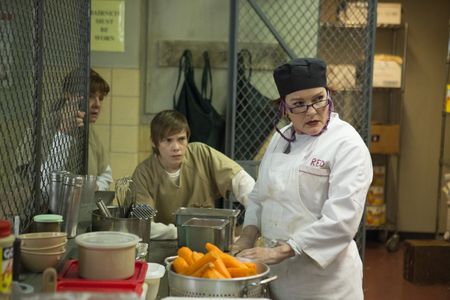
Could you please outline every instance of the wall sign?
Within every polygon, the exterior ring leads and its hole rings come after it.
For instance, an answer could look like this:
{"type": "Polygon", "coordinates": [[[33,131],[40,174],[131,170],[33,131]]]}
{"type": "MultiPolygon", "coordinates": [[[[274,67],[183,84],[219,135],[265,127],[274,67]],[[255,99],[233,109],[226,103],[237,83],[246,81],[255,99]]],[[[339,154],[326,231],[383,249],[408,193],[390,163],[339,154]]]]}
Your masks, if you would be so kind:
{"type": "Polygon", "coordinates": [[[125,0],[93,0],[91,3],[91,51],[125,52],[124,42],[125,18],[125,0]]]}

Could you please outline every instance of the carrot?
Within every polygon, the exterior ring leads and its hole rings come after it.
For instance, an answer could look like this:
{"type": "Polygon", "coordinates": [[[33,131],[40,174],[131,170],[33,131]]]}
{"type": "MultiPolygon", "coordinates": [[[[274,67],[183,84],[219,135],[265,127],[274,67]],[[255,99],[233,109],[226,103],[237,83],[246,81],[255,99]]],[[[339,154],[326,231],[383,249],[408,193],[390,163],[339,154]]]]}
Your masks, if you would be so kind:
{"type": "Polygon", "coordinates": [[[214,268],[210,269],[207,269],[204,273],[202,277],[204,278],[211,279],[224,279],[225,277],[219,272],[214,268]]]}
{"type": "Polygon", "coordinates": [[[202,277],[204,272],[207,270],[212,269],[214,268],[214,264],[210,262],[203,265],[196,271],[192,274],[189,276],[198,277],[202,277]]]}
{"type": "Polygon", "coordinates": [[[250,275],[255,275],[257,274],[256,265],[254,262],[243,262],[248,268],[250,272],[250,275]]]}
{"type": "Polygon", "coordinates": [[[215,270],[219,272],[224,278],[231,278],[231,276],[226,267],[222,259],[220,258],[218,258],[214,263],[215,270]]]}
{"type": "Polygon", "coordinates": [[[188,265],[192,265],[194,263],[192,259],[192,250],[187,247],[183,246],[184,247],[179,248],[177,254],[178,252],[178,256],[182,257],[186,261],[188,265]]]}
{"type": "Polygon", "coordinates": [[[225,276],[221,274],[217,269],[214,268],[212,269],[217,279],[224,279],[227,277],[223,277],[225,276]]]}
{"type": "Polygon", "coordinates": [[[214,251],[210,252],[209,252],[201,258],[188,267],[185,273],[185,275],[190,275],[194,273],[196,271],[203,265],[210,262],[213,262],[219,258],[218,254],[214,251]]]}
{"type": "Polygon", "coordinates": [[[207,242],[205,245],[206,250],[209,252],[214,250],[220,253],[223,253],[223,251],[219,248],[211,243],[207,242]]]}
{"type": "Polygon", "coordinates": [[[213,279],[217,279],[216,276],[217,276],[216,273],[212,270],[214,269],[208,269],[203,273],[202,278],[213,279]]]}
{"type": "Polygon", "coordinates": [[[243,268],[247,268],[247,266],[234,257],[230,255],[225,253],[221,253],[220,256],[224,263],[227,268],[234,267],[243,268]]]}
{"type": "Polygon", "coordinates": [[[232,278],[241,277],[245,277],[250,276],[250,271],[248,268],[232,267],[231,267],[227,269],[232,277],[232,278]]]}
{"type": "Polygon", "coordinates": [[[185,260],[185,259],[179,256],[173,261],[173,267],[176,273],[183,274],[189,266],[185,260]]]}
{"type": "Polygon", "coordinates": [[[192,256],[193,262],[195,262],[204,256],[204,254],[200,252],[193,251],[192,256]]]}

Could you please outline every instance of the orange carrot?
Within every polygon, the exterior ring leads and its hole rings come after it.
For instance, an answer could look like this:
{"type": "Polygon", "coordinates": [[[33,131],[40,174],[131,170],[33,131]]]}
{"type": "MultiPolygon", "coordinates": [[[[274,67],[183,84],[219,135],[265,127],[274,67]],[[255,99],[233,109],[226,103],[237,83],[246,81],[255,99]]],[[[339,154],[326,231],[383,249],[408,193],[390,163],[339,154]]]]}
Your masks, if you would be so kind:
{"type": "Polygon", "coordinates": [[[214,269],[208,269],[203,273],[202,278],[213,279],[217,279],[217,275],[216,274],[213,270],[214,269]]]}
{"type": "Polygon", "coordinates": [[[231,276],[226,267],[222,259],[220,258],[218,258],[214,263],[215,270],[219,272],[224,278],[231,278],[231,276]]]}
{"type": "Polygon", "coordinates": [[[255,275],[257,274],[256,265],[254,262],[243,262],[248,268],[250,272],[250,275],[255,275]]]}
{"type": "Polygon", "coordinates": [[[214,264],[210,262],[203,265],[196,271],[192,274],[189,276],[198,277],[202,277],[204,272],[209,269],[213,269],[214,268],[214,264]]]}
{"type": "Polygon", "coordinates": [[[195,262],[204,256],[204,254],[200,252],[193,251],[192,256],[193,262],[195,262]]]}
{"type": "Polygon", "coordinates": [[[216,251],[220,253],[224,252],[219,248],[211,243],[207,242],[205,245],[205,247],[208,252],[211,251],[215,250],[216,251]]]}
{"type": "Polygon", "coordinates": [[[213,279],[225,279],[225,277],[213,267],[214,268],[208,269],[204,272],[202,277],[204,278],[213,279]]]}
{"type": "Polygon", "coordinates": [[[185,273],[186,275],[190,275],[194,273],[196,271],[203,265],[210,262],[213,262],[220,257],[218,255],[215,251],[211,251],[213,252],[209,252],[201,258],[188,267],[185,273]]]}
{"type": "Polygon", "coordinates": [[[227,269],[232,277],[232,278],[241,277],[245,277],[250,276],[250,271],[248,268],[232,267],[231,267],[227,269]]]}
{"type": "Polygon", "coordinates": [[[234,267],[243,268],[247,268],[247,266],[234,257],[230,255],[225,253],[221,253],[220,256],[224,263],[227,268],[234,267]]]}
{"type": "Polygon", "coordinates": [[[179,256],[173,261],[173,267],[176,273],[183,274],[189,266],[185,260],[185,259],[179,256]]]}
{"type": "Polygon", "coordinates": [[[188,265],[192,265],[193,264],[192,255],[192,250],[187,247],[184,246],[178,249],[178,256],[182,257],[186,261],[188,265]]]}
{"type": "Polygon", "coordinates": [[[223,276],[225,275],[223,275],[216,269],[214,268],[212,269],[214,273],[216,278],[219,279],[225,279],[227,278],[223,276]]]}

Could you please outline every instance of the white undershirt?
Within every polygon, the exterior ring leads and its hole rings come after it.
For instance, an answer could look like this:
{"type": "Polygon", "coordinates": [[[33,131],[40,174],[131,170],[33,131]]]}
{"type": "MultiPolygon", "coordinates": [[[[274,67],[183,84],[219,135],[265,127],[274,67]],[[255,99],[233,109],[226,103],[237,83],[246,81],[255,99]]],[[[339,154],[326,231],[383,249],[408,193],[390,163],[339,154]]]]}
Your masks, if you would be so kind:
{"type": "Polygon", "coordinates": [[[178,170],[174,172],[170,172],[166,171],[166,172],[169,176],[169,178],[176,186],[180,186],[179,185],[180,169],[178,169],[178,170]]]}

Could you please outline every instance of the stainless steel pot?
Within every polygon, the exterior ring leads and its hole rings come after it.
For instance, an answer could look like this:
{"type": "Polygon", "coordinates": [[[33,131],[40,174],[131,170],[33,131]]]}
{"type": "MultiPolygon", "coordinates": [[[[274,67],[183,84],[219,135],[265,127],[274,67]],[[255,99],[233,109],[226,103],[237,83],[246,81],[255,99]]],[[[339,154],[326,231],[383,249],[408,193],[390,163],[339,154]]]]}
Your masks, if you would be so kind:
{"type": "Polygon", "coordinates": [[[225,233],[224,239],[220,246],[223,247],[222,251],[229,251],[230,247],[234,240],[235,232],[236,220],[241,210],[233,209],[227,209],[205,208],[181,207],[174,213],[176,216],[176,222],[178,237],[178,246],[180,247],[188,245],[186,229],[189,227],[181,226],[188,221],[193,218],[207,219],[225,219],[229,221],[229,222],[224,229],[225,233]]]}
{"type": "Polygon", "coordinates": [[[112,217],[104,216],[98,208],[92,212],[92,231],[117,231],[131,233],[137,235],[141,238],[143,242],[148,243],[150,242],[151,224],[151,219],[146,220],[135,218],[124,218],[120,217],[120,209],[116,206],[108,206],[108,208],[112,216],[112,217]]]}
{"type": "Polygon", "coordinates": [[[168,273],[169,292],[170,296],[193,297],[255,297],[265,297],[268,293],[267,284],[277,278],[277,276],[268,277],[270,270],[269,266],[265,264],[256,262],[257,275],[250,276],[246,277],[226,279],[208,279],[200,278],[178,274],[172,270],[172,264],[176,256],[172,256],[165,259],[166,268],[168,273]]]}

